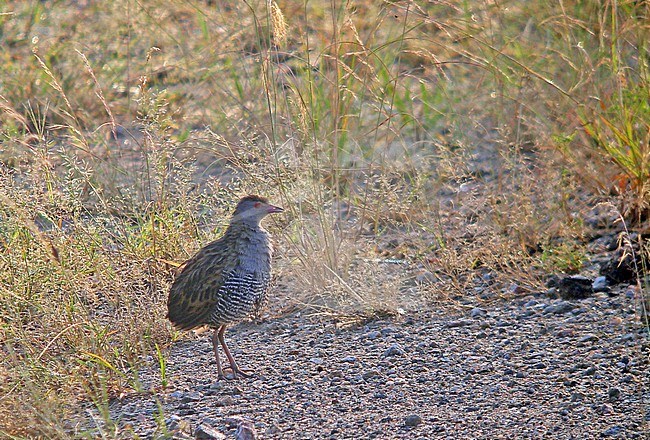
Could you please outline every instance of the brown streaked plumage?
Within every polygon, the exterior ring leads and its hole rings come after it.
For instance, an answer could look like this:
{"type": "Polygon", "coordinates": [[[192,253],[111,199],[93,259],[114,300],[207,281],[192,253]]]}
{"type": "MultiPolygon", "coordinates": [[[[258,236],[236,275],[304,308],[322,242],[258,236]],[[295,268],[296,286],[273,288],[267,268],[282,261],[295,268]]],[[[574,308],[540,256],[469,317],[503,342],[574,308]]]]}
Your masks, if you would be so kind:
{"type": "Polygon", "coordinates": [[[171,287],[168,299],[168,317],[176,328],[187,330],[204,325],[209,325],[215,329],[212,340],[217,366],[219,379],[225,377],[221,365],[218,352],[218,343],[220,343],[228,360],[234,376],[247,376],[237,365],[224,340],[224,334],[227,326],[258,312],[265,303],[271,276],[271,266],[272,248],[269,235],[260,225],[261,220],[269,214],[283,211],[282,208],[271,205],[266,198],[258,196],[246,196],[239,201],[226,232],[221,238],[208,244],[187,262],[171,287]]]}

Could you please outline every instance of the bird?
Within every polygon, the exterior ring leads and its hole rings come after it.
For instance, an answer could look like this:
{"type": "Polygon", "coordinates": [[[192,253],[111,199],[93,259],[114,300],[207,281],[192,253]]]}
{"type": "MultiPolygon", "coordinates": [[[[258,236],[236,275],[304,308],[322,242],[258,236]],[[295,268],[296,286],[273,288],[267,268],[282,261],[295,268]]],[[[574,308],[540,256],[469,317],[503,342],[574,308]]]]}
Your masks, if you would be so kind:
{"type": "Polygon", "coordinates": [[[226,377],[220,361],[218,346],[219,342],[229,363],[233,378],[251,376],[239,368],[226,344],[224,336],[227,326],[258,314],[261,308],[265,305],[271,279],[271,262],[273,251],[270,234],[259,224],[269,214],[284,212],[283,208],[270,204],[267,198],[256,195],[248,195],[239,200],[225,232],[220,238],[206,245],[188,260],[173,282],[169,292],[167,304],[167,317],[175,328],[182,330],[188,330],[207,325],[215,329],[211,339],[217,366],[218,380],[226,377]]]}

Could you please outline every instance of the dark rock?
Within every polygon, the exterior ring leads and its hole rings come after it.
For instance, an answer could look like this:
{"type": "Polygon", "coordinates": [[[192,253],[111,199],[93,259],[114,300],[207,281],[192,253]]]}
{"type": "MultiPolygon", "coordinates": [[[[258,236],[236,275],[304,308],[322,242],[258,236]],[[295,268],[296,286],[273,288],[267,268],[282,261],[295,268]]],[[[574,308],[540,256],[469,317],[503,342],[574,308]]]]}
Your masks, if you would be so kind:
{"type": "Polygon", "coordinates": [[[560,279],[556,287],[561,298],[564,299],[583,299],[593,295],[593,290],[592,286],[593,282],[591,279],[578,275],[572,275],[574,276],[565,277],[560,279]]]}
{"type": "Polygon", "coordinates": [[[546,283],[546,287],[551,288],[557,288],[559,285],[561,279],[558,275],[552,274],[547,279],[546,283]]]}
{"type": "Polygon", "coordinates": [[[625,252],[621,249],[613,254],[611,258],[601,264],[599,274],[606,277],[607,281],[611,284],[616,284],[636,281],[636,276],[635,265],[638,266],[641,261],[635,261],[635,256],[629,252],[625,252]]]}
{"type": "Polygon", "coordinates": [[[404,421],[405,426],[414,427],[420,425],[422,422],[422,418],[418,415],[414,414],[406,417],[404,421]]]}
{"type": "Polygon", "coordinates": [[[621,390],[615,387],[613,387],[608,390],[608,400],[611,402],[613,402],[619,399],[621,394],[621,390]]]}

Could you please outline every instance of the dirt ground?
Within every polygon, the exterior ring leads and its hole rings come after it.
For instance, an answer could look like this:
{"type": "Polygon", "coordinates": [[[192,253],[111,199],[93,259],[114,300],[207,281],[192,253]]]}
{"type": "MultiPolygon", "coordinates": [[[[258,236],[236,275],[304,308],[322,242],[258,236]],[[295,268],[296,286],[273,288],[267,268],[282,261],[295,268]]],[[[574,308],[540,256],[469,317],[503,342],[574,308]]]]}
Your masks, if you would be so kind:
{"type": "Polygon", "coordinates": [[[159,371],[154,365],[143,373],[143,382],[156,391],[113,401],[110,410],[124,432],[144,438],[263,438],[267,439],[442,438],[451,439],[540,438],[577,439],[604,438],[648,438],[648,345],[642,328],[634,323],[638,293],[633,286],[619,286],[608,293],[598,293],[581,301],[552,298],[552,292],[541,292],[489,304],[468,297],[459,308],[427,310],[343,326],[340,321],[316,319],[299,312],[231,328],[226,337],[239,364],[254,371],[254,378],[218,381],[208,333],[188,336],[174,345],[168,358],[168,386],[162,390],[159,371]]]}

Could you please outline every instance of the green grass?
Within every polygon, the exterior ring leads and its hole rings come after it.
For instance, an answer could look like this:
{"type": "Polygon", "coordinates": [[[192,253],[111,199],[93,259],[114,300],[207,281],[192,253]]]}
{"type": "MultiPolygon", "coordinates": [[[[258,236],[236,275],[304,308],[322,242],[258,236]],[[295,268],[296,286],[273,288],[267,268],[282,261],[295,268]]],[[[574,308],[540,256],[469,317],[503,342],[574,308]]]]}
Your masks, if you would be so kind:
{"type": "Polygon", "coordinates": [[[175,335],[165,320],[165,298],[175,267],[224,229],[232,203],[244,193],[261,193],[287,208],[286,216],[269,225],[278,242],[277,274],[297,293],[295,301],[325,313],[389,312],[467,293],[477,272],[492,272],[499,283],[537,289],[545,270],[580,271],[584,256],[578,244],[586,232],[582,216],[596,201],[614,202],[631,228],[645,228],[650,213],[648,76],[649,6],[643,2],[492,2],[404,3],[359,1],[265,2],[114,1],[76,5],[54,0],[3,3],[1,12],[0,103],[0,337],[0,432],[7,435],[57,437],[129,437],[109,412],[108,398],[135,392],[158,392],[144,389],[137,372],[144,366],[161,371],[161,390],[167,386],[165,352],[175,335]],[[386,270],[383,258],[399,258],[434,275],[434,285],[413,288],[411,272],[386,270]],[[75,428],[70,425],[89,403],[103,423],[103,429],[90,420],[75,428]]]}

